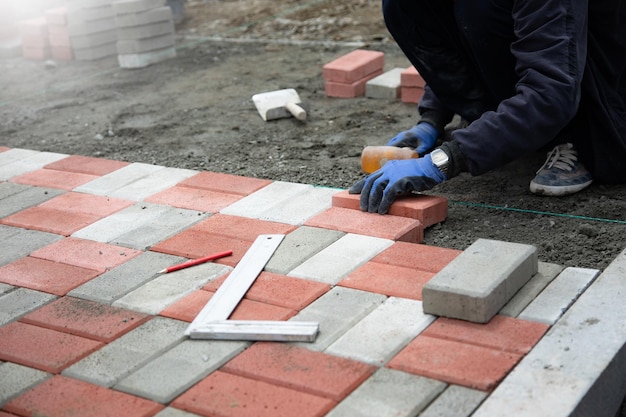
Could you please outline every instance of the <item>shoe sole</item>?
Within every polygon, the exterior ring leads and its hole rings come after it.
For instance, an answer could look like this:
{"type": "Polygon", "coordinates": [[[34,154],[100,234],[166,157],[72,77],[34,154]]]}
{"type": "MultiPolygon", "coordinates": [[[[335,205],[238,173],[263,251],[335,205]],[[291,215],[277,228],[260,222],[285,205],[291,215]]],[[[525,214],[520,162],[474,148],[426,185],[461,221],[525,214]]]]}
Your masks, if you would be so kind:
{"type": "Polygon", "coordinates": [[[590,181],[583,183],[574,185],[566,186],[550,186],[536,183],[531,181],[530,185],[530,189],[531,193],[539,195],[554,196],[562,196],[576,193],[584,189],[590,185],[594,181],[590,181]]]}

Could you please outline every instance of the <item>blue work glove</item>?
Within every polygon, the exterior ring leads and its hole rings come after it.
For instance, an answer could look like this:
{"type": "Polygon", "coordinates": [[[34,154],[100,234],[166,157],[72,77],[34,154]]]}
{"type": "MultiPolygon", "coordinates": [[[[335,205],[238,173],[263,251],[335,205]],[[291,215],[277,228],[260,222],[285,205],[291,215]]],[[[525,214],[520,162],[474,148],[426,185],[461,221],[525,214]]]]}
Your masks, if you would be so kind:
{"type": "Polygon", "coordinates": [[[438,131],[432,124],[425,122],[421,122],[412,128],[406,131],[400,133],[387,142],[387,146],[406,147],[414,148],[419,155],[425,154],[433,148],[439,135],[438,131]]]}
{"type": "Polygon", "coordinates": [[[386,214],[396,197],[410,194],[414,191],[418,192],[427,190],[448,179],[432,162],[430,154],[417,159],[393,160],[388,162],[380,169],[358,181],[349,190],[350,194],[361,194],[360,201],[360,210],[365,211],[386,214]]]}

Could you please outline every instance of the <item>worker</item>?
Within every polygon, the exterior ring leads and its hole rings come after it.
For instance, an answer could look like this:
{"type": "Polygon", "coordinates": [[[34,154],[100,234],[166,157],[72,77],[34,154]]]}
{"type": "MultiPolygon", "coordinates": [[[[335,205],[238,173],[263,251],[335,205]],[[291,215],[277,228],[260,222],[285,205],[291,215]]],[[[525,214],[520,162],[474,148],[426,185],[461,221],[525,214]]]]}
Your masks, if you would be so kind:
{"type": "Polygon", "coordinates": [[[610,183],[626,183],[626,0],[383,0],[383,14],[387,28],[403,52],[427,83],[424,94],[418,105],[419,124],[391,139],[387,145],[418,148],[419,159],[390,161],[377,171],[356,182],[348,192],[360,195],[360,210],[385,214],[397,196],[424,191],[463,172],[480,175],[531,152],[550,149],[547,159],[530,184],[530,191],[539,195],[562,196],[580,191],[595,181],[610,183]],[[467,125],[451,132],[450,140],[441,142],[442,131],[456,113],[467,125]]]}

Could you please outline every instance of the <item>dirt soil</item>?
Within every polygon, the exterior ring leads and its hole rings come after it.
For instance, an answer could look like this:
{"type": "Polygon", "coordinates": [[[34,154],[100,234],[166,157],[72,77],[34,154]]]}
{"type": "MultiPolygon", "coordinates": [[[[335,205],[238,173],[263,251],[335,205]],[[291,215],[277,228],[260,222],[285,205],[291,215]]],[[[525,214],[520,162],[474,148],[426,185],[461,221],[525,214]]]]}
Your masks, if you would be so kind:
{"type": "MultiPolygon", "coordinates": [[[[382,21],[379,1],[369,0],[330,1],[260,0],[189,0],[186,5],[186,20],[177,27],[177,58],[142,69],[131,70],[119,68],[116,57],[89,62],[42,62],[13,58],[0,60],[0,145],[6,146],[220,172],[276,180],[346,188],[362,177],[359,154],[365,145],[381,144],[418,121],[416,106],[395,101],[363,98],[339,99],[325,97],[321,66],[357,48],[384,51],[387,69],[410,65],[390,38],[382,21]],[[251,100],[251,95],[283,88],[296,88],[309,110],[309,120],[284,119],[270,122],[262,121],[251,100]]],[[[480,237],[537,245],[540,260],[562,265],[603,269],[626,247],[626,185],[595,184],[577,195],[561,198],[537,197],[528,192],[528,184],[546,156],[543,150],[480,177],[462,175],[428,192],[449,198],[449,219],[426,230],[424,243],[463,250],[480,237]]]]}

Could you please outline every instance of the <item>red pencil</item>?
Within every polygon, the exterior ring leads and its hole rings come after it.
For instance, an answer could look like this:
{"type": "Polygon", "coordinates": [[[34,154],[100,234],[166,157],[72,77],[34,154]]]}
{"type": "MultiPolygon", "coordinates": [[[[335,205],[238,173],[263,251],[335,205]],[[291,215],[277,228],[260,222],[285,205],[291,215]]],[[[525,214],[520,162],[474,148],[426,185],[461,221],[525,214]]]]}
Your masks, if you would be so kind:
{"type": "Polygon", "coordinates": [[[233,251],[231,250],[218,253],[208,256],[188,261],[181,264],[175,265],[164,269],[158,272],[161,274],[173,272],[182,269],[200,264],[213,260],[224,257],[232,255],[233,251]]]}

